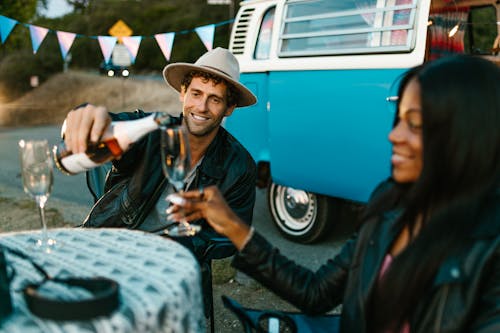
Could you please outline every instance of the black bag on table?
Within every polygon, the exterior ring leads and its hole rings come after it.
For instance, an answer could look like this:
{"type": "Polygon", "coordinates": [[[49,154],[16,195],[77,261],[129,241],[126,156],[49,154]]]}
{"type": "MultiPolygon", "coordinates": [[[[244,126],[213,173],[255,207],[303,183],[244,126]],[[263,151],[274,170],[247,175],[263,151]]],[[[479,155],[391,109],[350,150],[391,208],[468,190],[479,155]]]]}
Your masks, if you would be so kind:
{"type": "Polygon", "coordinates": [[[119,286],[117,282],[111,279],[103,277],[91,277],[87,278],[71,277],[65,278],[51,277],[41,266],[36,263],[27,255],[20,251],[0,245],[0,326],[5,319],[13,312],[12,301],[10,290],[10,283],[14,275],[14,269],[9,277],[7,267],[8,267],[5,255],[7,251],[12,254],[29,261],[35,270],[39,272],[43,277],[43,281],[36,283],[31,283],[24,286],[22,290],[27,307],[34,314],[40,317],[55,320],[87,320],[95,317],[109,315],[117,309],[120,305],[119,286]],[[69,287],[78,287],[86,290],[91,294],[88,298],[80,300],[66,300],[55,298],[51,295],[45,295],[39,292],[39,288],[48,281],[65,285],[69,287]]]}

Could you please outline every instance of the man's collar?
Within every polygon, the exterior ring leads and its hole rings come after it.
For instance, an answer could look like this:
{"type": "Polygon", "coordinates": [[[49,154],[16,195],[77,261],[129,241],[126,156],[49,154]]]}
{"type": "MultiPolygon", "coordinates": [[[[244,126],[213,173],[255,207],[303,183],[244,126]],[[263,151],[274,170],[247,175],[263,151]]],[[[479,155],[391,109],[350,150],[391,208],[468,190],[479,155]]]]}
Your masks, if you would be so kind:
{"type": "Polygon", "coordinates": [[[216,135],[208,147],[206,151],[202,162],[200,166],[200,171],[210,177],[217,179],[223,178],[224,174],[224,166],[225,152],[226,148],[224,144],[224,139],[227,137],[228,133],[223,127],[220,127],[216,135]]]}

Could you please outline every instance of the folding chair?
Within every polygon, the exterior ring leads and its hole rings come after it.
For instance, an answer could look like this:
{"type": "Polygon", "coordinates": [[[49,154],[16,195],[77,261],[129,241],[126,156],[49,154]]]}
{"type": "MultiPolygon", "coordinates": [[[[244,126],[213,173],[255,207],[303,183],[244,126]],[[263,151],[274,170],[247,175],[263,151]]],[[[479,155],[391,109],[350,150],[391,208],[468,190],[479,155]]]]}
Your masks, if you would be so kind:
{"type": "Polygon", "coordinates": [[[236,251],[236,249],[232,243],[226,237],[220,237],[216,238],[211,238],[207,247],[205,250],[200,263],[202,275],[202,280],[204,297],[205,315],[210,321],[210,332],[215,333],[214,304],[213,300],[212,271],[212,261],[214,260],[226,258],[232,256],[236,251]]]}
{"type": "Polygon", "coordinates": [[[224,306],[232,311],[237,317],[243,326],[244,333],[331,333],[339,333],[340,315],[335,314],[316,316],[309,316],[302,313],[272,310],[262,310],[243,307],[236,301],[227,296],[221,296],[224,306]]]}

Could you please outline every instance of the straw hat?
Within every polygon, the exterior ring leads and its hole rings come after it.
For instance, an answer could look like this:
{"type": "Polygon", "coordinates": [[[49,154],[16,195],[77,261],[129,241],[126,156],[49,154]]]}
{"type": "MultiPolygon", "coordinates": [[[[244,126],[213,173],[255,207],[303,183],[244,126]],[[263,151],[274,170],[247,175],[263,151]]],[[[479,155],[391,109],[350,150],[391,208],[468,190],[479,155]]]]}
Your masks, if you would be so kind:
{"type": "Polygon", "coordinates": [[[251,91],[239,82],[240,73],[238,61],[231,52],[223,48],[218,47],[215,49],[207,52],[198,59],[194,64],[186,63],[175,63],[167,65],[163,71],[163,75],[166,82],[177,91],[181,92],[181,82],[185,74],[193,70],[197,70],[213,74],[223,78],[232,84],[240,93],[240,97],[237,103],[237,107],[249,106],[256,103],[256,97],[251,91]]]}

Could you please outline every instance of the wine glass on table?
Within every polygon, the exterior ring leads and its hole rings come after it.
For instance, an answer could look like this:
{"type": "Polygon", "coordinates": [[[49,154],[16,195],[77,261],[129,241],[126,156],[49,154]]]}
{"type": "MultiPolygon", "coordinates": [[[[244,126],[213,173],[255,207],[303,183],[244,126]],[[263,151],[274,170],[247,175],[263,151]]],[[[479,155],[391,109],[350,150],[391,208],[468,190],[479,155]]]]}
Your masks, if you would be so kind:
{"type": "Polygon", "coordinates": [[[44,252],[49,253],[56,247],[56,240],[48,237],[45,216],[45,205],[51,192],[53,184],[53,167],[52,160],[47,140],[19,140],[19,147],[22,176],[22,180],[24,191],[35,200],[38,207],[42,230],[40,239],[36,239],[35,248],[44,252]]]}
{"type": "MultiPolygon", "coordinates": [[[[180,193],[184,190],[185,182],[189,174],[191,167],[191,158],[187,132],[184,126],[180,125],[161,129],[161,154],[163,171],[169,182],[174,188],[176,192],[180,193]]],[[[179,222],[175,222],[168,225],[164,232],[166,234],[173,237],[192,236],[201,230],[201,226],[188,223],[185,219],[179,222]]]]}

